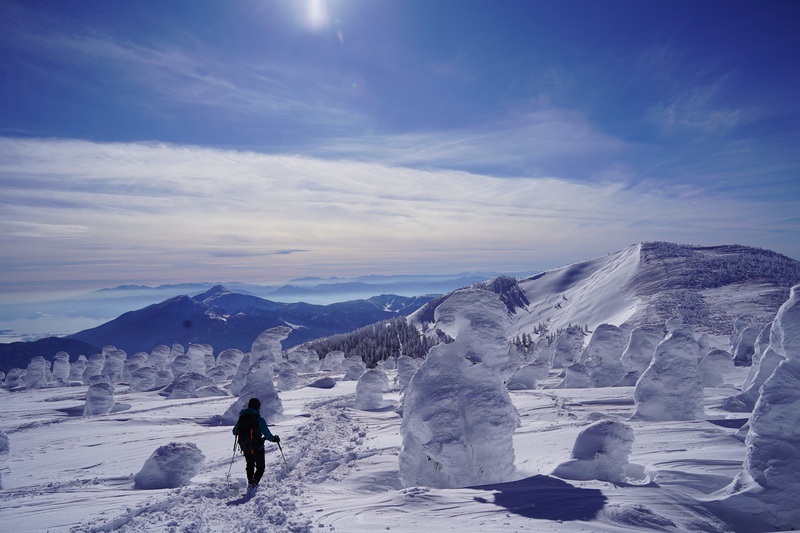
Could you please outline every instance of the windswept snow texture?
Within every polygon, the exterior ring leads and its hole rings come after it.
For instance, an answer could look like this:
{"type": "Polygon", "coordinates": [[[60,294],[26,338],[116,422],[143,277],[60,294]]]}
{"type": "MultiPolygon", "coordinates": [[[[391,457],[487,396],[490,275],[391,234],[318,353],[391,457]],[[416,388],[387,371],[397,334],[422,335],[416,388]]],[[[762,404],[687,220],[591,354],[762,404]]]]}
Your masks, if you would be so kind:
{"type": "Polygon", "coordinates": [[[50,363],[40,356],[34,356],[31,360],[26,369],[25,380],[27,387],[31,389],[46,387],[48,383],[48,376],[50,363]]]}
{"type": "Polygon", "coordinates": [[[69,354],[62,351],[56,353],[53,363],[52,372],[53,380],[62,384],[69,381],[70,373],[70,369],[69,354]]]}
{"type": "Polygon", "coordinates": [[[397,376],[398,384],[401,390],[406,388],[411,379],[419,367],[422,361],[417,360],[405,355],[403,355],[397,358],[397,376]]]}
{"type": "Polygon", "coordinates": [[[85,355],[80,354],[75,362],[70,363],[70,373],[67,381],[76,382],[83,382],[83,378],[87,363],[87,359],[85,355]]]}
{"type": "Polygon", "coordinates": [[[622,366],[621,357],[629,336],[626,331],[609,324],[601,324],[595,329],[590,341],[581,357],[581,362],[587,367],[593,386],[602,387],[612,386],[621,380],[626,373],[626,369],[622,366]]]}
{"type": "MultiPolygon", "coordinates": [[[[488,370],[502,375],[508,371],[509,359],[509,329],[510,323],[507,309],[493,292],[482,290],[462,290],[454,292],[436,311],[436,327],[452,338],[456,339],[469,350],[466,356],[473,364],[481,363],[488,370]]],[[[518,369],[514,368],[512,374],[518,369]]]]}
{"type": "MultiPolygon", "coordinates": [[[[616,253],[545,272],[517,282],[527,304],[517,306],[512,316],[511,337],[545,327],[547,334],[555,334],[574,324],[593,331],[601,324],[629,327],[650,326],[662,327],[665,321],[677,312],[683,315],[687,325],[699,334],[705,332],[717,336],[730,334],[732,321],[743,315],[762,327],[769,321],[786,298],[787,289],[800,281],[800,262],[767,250],[737,246],[702,247],[658,242],[649,242],[630,246],[616,253]]],[[[427,316],[431,311],[424,307],[411,317],[427,316]]],[[[746,342],[739,358],[747,359],[746,342]]]]}
{"type": "Polygon", "coordinates": [[[214,380],[206,375],[195,372],[188,372],[181,375],[173,384],[172,391],[169,396],[170,399],[193,398],[198,398],[197,389],[215,385],[214,380]]]}
{"type": "Polygon", "coordinates": [[[268,423],[283,414],[283,404],[273,383],[272,364],[262,359],[251,367],[246,377],[245,385],[239,392],[239,397],[225,412],[222,416],[222,423],[233,426],[238,420],[239,412],[246,407],[250,398],[258,398],[261,403],[261,415],[268,423]]]}
{"type": "Polygon", "coordinates": [[[281,391],[287,391],[298,387],[299,383],[299,375],[297,370],[288,363],[283,363],[278,367],[277,376],[277,388],[281,391]]]}
{"type": "Polygon", "coordinates": [[[8,435],[4,431],[0,430],[0,455],[8,453],[10,449],[10,443],[8,435]]]}
{"type": "MultiPolygon", "coordinates": [[[[30,367],[33,383],[44,378],[45,387],[25,388],[26,368],[9,371],[0,394],[3,415],[0,419],[0,525],[7,531],[110,531],[297,532],[542,531],[578,532],[683,531],[755,533],[798,528],[800,395],[798,287],[777,315],[765,313],[780,278],[780,269],[769,269],[761,253],[727,247],[702,249],[651,243],[518,282],[528,304],[510,306],[492,292],[473,289],[442,299],[439,324],[456,340],[436,347],[417,371],[418,360],[398,358],[397,365],[381,365],[390,385],[377,409],[355,409],[358,383],[342,379],[349,368],[320,370],[302,353],[284,354],[275,343],[284,332],[271,332],[248,354],[211,358],[208,347],[161,346],[127,357],[113,346],[69,365],[70,388],[63,386],[63,357],[30,367]],[[267,471],[257,494],[244,501],[244,459],[232,450],[231,423],[250,396],[258,396],[273,433],[280,436],[288,470],[275,444],[266,444],[267,471]],[[627,373],[614,387],[563,388],[565,378],[592,378],[594,356],[580,357],[601,323],[624,330],[651,323],[654,333],[628,343],[619,361],[627,373]],[[734,365],[714,350],[739,315],[760,327],[752,352],[754,369],[734,365]],[[137,490],[137,476],[154,450],[172,443],[192,444],[199,453],[166,453],[180,465],[160,477],[181,487],[137,490]],[[533,351],[519,352],[542,373],[519,379],[530,386],[509,390],[520,359],[507,340],[535,328],[542,332],[533,351]],[[569,352],[567,369],[546,369],[556,337],[570,327],[587,333],[569,352]],[[173,398],[176,360],[214,382],[173,398]],[[275,366],[286,364],[298,373],[298,388],[277,391],[275,366]],[[745,405],[731,385],[744,385],[754,399],[739,412],[729,408],[732,401],[745,405]],[[664,339],[665,313],[680,310],[685,322],[671,321],[664,339]],[[729,255],[753,259],[717,268],[729,255]],[[741,284],[741,271],[762,285],[741,284]],[[678,288],[677,281],[695,284],[691,290],[678,288]],[[665,296],[656,289],[665,282],[670,289],[665,296]],[[228,423],[220,413],[232,412],[228,423]]],[[[746,325],[734,346],[745,349],[746,325]]]]}
{"type": "Polygon", "coordinates": [[[3,387],[7,389],[12,389],[25,386],[25,369],[13,368],[12,367],[6,375],[3,382],[3,387]]]}
{"type": "Polygon", "coordinates": [[[593,385],[593,381],[588,368],[582,363],[573,363],[567,367],[564,371],[565,378],[559,388],[566,388],[570,389],[577,388],[591,388],[593,385]]]}
{"type": "Polygon", "coordinates": [[[541,361],[538,361],[522,366],[509,381],[507,386],[509,390],[535,390],[540,382],[545,380],[549,374],[549,365],[545,362],[541,361]]]}
{"type": "Polygon", "coordinates": [[[701,360],[698,366],[699,373],[704,386],[709,387],[719,387],[725,385],[725,377],[733,371],[734,363],[733,359],[728,352],[718,349],[712,349],[701,360]]]}
{"type": "Polygon", "coordinates": [[[464,349],[453,343],[435,347],[406,389],[403,406],[403,447],[400,454],[400,479],[404,486],[423,486],[446,488],[510,481],[514,472],[514,457],[512,435],[517,423],[517,417],[504,384],[466,359],[464,349]]]}
{"type": "Polygon", "coordinates": [[[155,389],[159,381],[158,378],[158,372],[154,367],[146,366],[137,369],[131,374],[130,383],[131,390],[140,392],[155,389]]]}
{"type": "MultiPolygon", "coordinates": [[[[637,245],[608,256],[546,272],[535,277],[520,281],[520,285],[529,303],[526,309],[512,316],[512,335],[532,331],[538,325],[546,325],[550,333],[565,329],[571,325],[586,326],[591,330],[604,323],[618,326],[624,323],[636,313],[640,303],[640,299],[630,281],[636,273],[640,263],[641,245],[637,245]]],[[[561,367],[564,363],[556,356],[556,366],[561,367]]]]}
{"type": "Polygon", "coordinates": [[[342,370],[345,358],[344,352],[340,351],[332,351],[327,354],[322,361],[321,368],[324,371],[339,372],[342,370]]]}
{"type": "Polygon", "coordinates": [[[281,351],[281,342],[288,337],[292,330],[290,327],[282,326],[266,329],[253,343],[250,351],[251,364],[261,361],[265,361],[269,363],[275,363],[279,360],[281,351]]]}
{"type": "Polygon", "coordinates": [[[569,326],[565,331],[558,336],[553,344],[550,363],[553,368],[564,368],[579,362],[584,349],[585,334],[579,326],[569,326]]]}
{"type": "Polygon", "coordinates": [[[621,357],[621,362],[627,373],[632,373],[637,380],[650,364],[658,344],[664,339],[666,332],[663,326],[652,327],[638,327],[633,329],[630,334],[625,348],[621,357]]]}
{"type": "Polygon", "coordinates": [[[343,365],[346,370],[343,379],[345,381],[357,381],[363,375],[366,370],[366,365],[361,358],[354,356],[350,356],[345,360],[343,365]]]}

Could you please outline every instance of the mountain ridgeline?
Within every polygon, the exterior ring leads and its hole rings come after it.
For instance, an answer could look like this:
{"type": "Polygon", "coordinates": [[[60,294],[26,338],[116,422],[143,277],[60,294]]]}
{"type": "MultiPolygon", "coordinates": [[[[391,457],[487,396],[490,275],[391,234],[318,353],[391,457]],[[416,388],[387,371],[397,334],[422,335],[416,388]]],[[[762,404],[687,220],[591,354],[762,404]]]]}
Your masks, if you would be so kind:
{"type": "MultiPolygon", "coordinates": [[[[697,333],[728,335],[737,316],[749,316],[758,324],[766,325],[786,299],[792,286],[800,282],[800,262],[772,251],[735,245],[709,247],[646,241],[603,257],[584,261],[522,279],[504,276],[469,286],[498,293],[512,320],[508,338],[550,338],[575,325],[588,335],[602,323],[629,329],[645,325],[663,326],[667,319],[678,316],[697,333]]],[[[260,333],[274,326],[291,326],[292,332],[282,343],[284,350],[301,344],[313,348],[321,355],[337,349],[361,357],[370,364],[392,355],[424,356],[430,346],[440,340],[431,335],[426,339],[416,333],[430,328],[435,321],[435,309],[451,295],[407,297],[387,295],[326,305],[299,303],[279,303],[216,286],[196,297],[179,296],[124,314],[100,326],[65,337],[0,346],[0,372],[15,366],[24,368],[35,354],[50,360],[60,349],[73,355],[97,353],[104,345],[113,345],[129,353],[148,352],[160,344],[209,344],[218,352],[232,347],[247,352],[260,333]]]]}
{"type": "Polygon", "coordinates": [[[209,344],[217,349],[237,348],[245,352],[249,351],[252,343],[266,328],[289,325],[293,330],[283,344],[285,349],[310,340],[356,329],[363,326],[413,311],[428,301],[427,297],[402,297],[390,295],[377,296],[369,299],[338,303],[324,306],[301,303],[279,303],[253,296],[234,293],[221,286],[217,286],[196,297],[180,296],[125,314],[101,326],[68,336],[96,346],[111,344],[129,353],[148,351],[160,344],[209,344]]]}
{"type": "MultiPolygon", "coordinates": [[[[800,282],[800,262],[772,251],[736,245],[718,246],[697,246],[658,242],[648,242],[630,246],[616,253],[545,272],[525,279],[499,278],[474,286],[496,292],[507,307],[512,320],[511,338],[522,335],[551,335],[576,325],[589,332],[604,323],[631,328],[646,325],[662,326],[671,317],[678,316],[699,333],[726,335],[731,332],[733,321],[740,316],[749,316],[762,325],[768,323],[788,296],[790,288],[800,282]]],[[[432,300],[409,317],[423,329],[434,321],[435,308],[450,295],[443,295],[432,300]]]]}
{"type": "Polygon", "coordinates": [[[73,360],[80,354],[89,356],[100,351],[103,346],[112,345],[131,354],[150,351],[160,344],[209,344],[218,352],[232,347],[249,353],[253,341],[267,328],[290,325],[292,330],[282,347],[287,348],[312,340],[355,330],[364,326],[410,313],[429,301],[431,297],[420,296],[410,297],[387,295],[326,305],[316,305],[304,303],[279,303],[253,296],[232,292],[221,286],[215,286],[204,293],[193,297],[179,296],[126,313],[97,327],[81,331],[63,338],[49,338],[31,342],[17,342],[0,346],[0,371],[7,372],[11,367],[25,368],[33,356],[40,355],[51,361],[57,351],[67,351],[73,360]]]}

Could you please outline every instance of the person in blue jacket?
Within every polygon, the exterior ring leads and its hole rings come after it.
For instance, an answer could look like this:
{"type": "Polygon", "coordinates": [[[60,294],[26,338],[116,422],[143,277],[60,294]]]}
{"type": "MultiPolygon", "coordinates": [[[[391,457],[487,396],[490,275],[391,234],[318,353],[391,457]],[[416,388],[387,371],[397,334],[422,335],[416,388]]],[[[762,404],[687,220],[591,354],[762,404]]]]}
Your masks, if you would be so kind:
{"type": "Polygon", "coordinates": [[[254,490],[260,481],[265,471],[265,453],[264,442],[268,440],[275,443],[280,443],[280,437],[271,433],[264,418],[260,416],[261,401],[257,398],[251,398],[248,403],[248,407],[240,411],[238,420],[232,431],[237,437],[240,448],[246,459],[246,471],[249,492],[254,490]]]}

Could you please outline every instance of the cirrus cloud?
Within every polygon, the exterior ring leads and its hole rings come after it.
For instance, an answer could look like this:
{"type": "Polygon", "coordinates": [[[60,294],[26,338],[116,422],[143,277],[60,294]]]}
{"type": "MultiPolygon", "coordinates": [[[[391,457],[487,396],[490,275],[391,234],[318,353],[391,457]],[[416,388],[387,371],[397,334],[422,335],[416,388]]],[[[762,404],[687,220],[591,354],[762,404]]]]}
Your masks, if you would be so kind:
{"type": "Polygon", "coordinates": [[[66,280],[117,279],[121,282],[193,281],[219,279],[265,282],[307,275],[419,272],[448,272],[472,269],[504,271],[537,269],[600,255],[643,240],[754,244],[797,255],[797,250],[781,249],[778,236],[796,230],[797,221],[790,207],[728,197],[698,187],[646,184],[631,186],[624,181],[576,182],[550,176],[518,178],[492,176],[454,170],[429,170],[374,163],[148,143],[98,143],[70,140],[29,140],[0,138],[0,180],[3,190],[0,242],[6,252],[0,272],[3,284],[62,275],[66,280]]]}

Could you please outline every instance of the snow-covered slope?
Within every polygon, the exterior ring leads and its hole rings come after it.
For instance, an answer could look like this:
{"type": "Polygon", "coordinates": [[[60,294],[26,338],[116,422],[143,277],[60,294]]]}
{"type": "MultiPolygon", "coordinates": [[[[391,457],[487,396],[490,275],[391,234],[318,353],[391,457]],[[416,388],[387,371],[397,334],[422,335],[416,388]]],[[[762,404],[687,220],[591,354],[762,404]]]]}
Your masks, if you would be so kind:
{"type": "MultiPolygon", "coordinates": [[[[593,329],[604,323],[630,328],[642,325],[663,325],[668,318],[679,314],[695,332],[716,335],[729,335],[734,320],[740,316],[751,316],[757,323],[766,324],[785,300],[791,287],[800,281],[800,262],[768,250],[733,245],[706,247],[657,242],[647,242],[633,245],[606,256],[566,266],[511,283],[504,277],[504,283],[485,282],[480,285],[501,294],[513,315],[511,335],[542,333],[553,334],[572,325],[593,329]]],[[[430,322],[432,307],[445,300],[445,295],[431,302],[412,315],[412,319],[430,322]]]]}
{"type": "Polygon", "coordinates": [[[529,302],[528,308],[519,308],[513,318],[515,333],[532,332],[536,327],[545,326],[553,332],[571,325],[588,325],[590,330],[602,323],[621,325],[637,312],[641,301],[635,290],[628,287],[640,263],[641,245],[636,245],[610,255],[550,271],[519,282],[529,302]]]}

